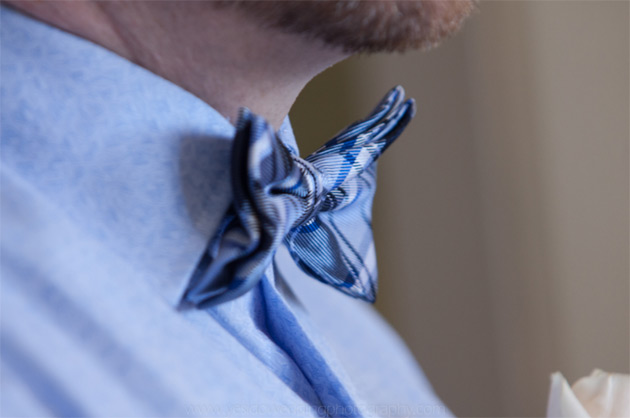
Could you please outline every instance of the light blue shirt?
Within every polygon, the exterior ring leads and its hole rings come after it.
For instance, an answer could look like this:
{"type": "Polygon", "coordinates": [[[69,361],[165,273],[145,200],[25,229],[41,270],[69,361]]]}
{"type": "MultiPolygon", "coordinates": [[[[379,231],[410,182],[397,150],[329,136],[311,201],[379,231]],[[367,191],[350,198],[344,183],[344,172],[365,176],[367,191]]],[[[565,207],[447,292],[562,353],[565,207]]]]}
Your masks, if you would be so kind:
{"type": "MultiPolygon", "coordinates": [[[[1,13],[2,264],[1,382],[2,416],[450,416],[450,412],[438,399],[402,341],[369,304],[351,298],[303,274],[284,249],[277,255],[274,271],[241,298],[202,311],[181,303],[182,295],[199,260],[230,203],[229,156],[234,127],[207,104],[177,86],[99,46],[3,7],[1,13]]],[[[277,133],[286,145],[297,148],[288,119],[277,133]]]]}

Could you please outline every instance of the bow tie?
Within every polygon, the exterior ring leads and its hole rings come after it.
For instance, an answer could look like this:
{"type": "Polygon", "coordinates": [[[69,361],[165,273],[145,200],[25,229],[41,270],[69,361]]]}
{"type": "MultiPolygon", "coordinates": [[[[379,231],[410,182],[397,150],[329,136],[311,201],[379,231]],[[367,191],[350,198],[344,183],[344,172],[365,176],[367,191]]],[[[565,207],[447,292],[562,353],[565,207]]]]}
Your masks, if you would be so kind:
{"type": "Polygon", "coordinates": [[[351,125],[304,160],[284,145],[266,121],[246,109],[241,110],[232,149],[231,174],[233,202],[195,271],[185,295],[188,301],[203,308],[233,299],[245,293],[259,282],[271,264],[278,248],[284,242],[296,264],[307,274],[353,297],[374,303],[377,286],[376,260],[371,229],[371,209],[376,183],[376,160],[399,135],[414,115],[415,107],[413,99],[404,101],[404,90],[398,85],[387,94],[368,117],[351,125]]]}

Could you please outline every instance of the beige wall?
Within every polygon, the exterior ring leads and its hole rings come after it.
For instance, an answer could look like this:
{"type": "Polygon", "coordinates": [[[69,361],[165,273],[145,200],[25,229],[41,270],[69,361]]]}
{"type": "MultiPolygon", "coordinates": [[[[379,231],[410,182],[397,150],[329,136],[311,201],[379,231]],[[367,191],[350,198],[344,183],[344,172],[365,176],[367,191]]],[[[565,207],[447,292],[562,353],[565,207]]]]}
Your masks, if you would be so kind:
{"type": "Polygon", "coordinates": [[[387,153],[379,165],[379,190],[375,207],[375,228],[380,267],[379,308],[407,342],[442,398],[458,416],[532,416],[544,414],[550,372],[560,370],[572,381],[596,368],[628,373],[630,355],[628,157],[629,127],[629,8],[627,2],[485,2],[460,35],[431,53],[355,58],[335,67],[308,86],[291,114],[303,151],[309,151],[349,122],[361,117],[389,87],[399,83],[418,101],[418,116],[405,134],[387,153]]]}

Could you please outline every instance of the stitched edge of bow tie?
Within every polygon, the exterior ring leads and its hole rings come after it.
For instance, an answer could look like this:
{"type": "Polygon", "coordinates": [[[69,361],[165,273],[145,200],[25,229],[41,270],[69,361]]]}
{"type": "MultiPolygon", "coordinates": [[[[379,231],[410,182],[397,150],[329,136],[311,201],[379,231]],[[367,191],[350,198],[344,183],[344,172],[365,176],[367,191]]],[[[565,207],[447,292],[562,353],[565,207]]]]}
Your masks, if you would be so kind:
{"type": "Polygon", "coordinates": [[[309,275],[351,296],[374,302],[376,289],[376,263],[372,245],[369,249],[372,253],[360,255],[330,218],[333,211],[338,211],[343,216],[343,209],[362,196],[362,216],[356,217],[367,225],[364,242],[371,241],[371,202],[375,183],[373,163],[401,132],[416,112],[414,101],[410,99],[403,103],[404,90],[397,85],[384,98],[367,118],[351,125],[306,159],[301,159],[282,143],[265,120],[246,109],[241,110],[232,152],[232,181],[234,192],[234,201],[198,266],[185,294],[186,299],[199,307],[207,307],[233,299],[245,293],[258,283],[271,264],[277,248],[285,238],[292,256],[298,265],[309,275]],[[327,242],[328,259],[315,258],[309,236],[327,242]],[[360,195],[360,184],[368,185],[369,190],[360,195]],[[337,263],[339,268],[326,264],[337,263]],[[322,209],[326,215],[318,216],[322,209]],[[318,235],[308,235],[318,230],[318,235]]]}

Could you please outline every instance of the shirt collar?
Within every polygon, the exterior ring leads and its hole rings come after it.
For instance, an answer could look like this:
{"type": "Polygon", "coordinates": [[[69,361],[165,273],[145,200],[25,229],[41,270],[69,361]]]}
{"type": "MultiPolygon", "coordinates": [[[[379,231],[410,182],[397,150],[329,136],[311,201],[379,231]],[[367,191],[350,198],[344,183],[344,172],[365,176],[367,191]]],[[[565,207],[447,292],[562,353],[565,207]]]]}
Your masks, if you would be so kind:
{"type": "MultiPolygon", "coordinates": [[[[3,133],[15,130],[20,140],[13,141],[7,135],[3,142],[3,162],[31,183],[89,234],[132,264],[169,303],[175,304],[179,302],[200,257],[231,202],[230,171],[230,150],[235,128],[214,109],[187,91],[139,66],[93,43],[25,16],[6,7],[2,7],[2,51],[3,111],[20,113],[25,118],[18,122],[4,121],[3,133]]],[[[277,134],[288,147],[298,149],[287,117],[277,134]]]]}

